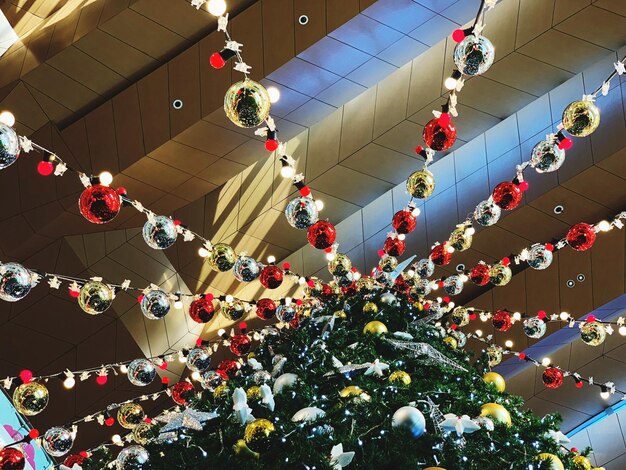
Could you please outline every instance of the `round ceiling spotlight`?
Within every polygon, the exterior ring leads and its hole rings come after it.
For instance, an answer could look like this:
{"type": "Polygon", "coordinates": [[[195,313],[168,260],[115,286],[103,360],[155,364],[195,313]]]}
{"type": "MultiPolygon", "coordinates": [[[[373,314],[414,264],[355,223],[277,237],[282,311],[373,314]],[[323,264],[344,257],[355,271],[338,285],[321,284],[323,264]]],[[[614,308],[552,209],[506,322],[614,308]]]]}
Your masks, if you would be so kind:
{"type": "Polygon", "coordinates": [[[581,273],[577,275],[577,281],[580,282],[584,282],[586,278],[584,274],[581,273]]]}
{"type": "Polygon", "coordinates": [[[172,103],[172,107],[177,110],[181,109],[183,106],[183,101],[179,99],[175,99],[172,103]]]}
{"type": "Polygon", "coordinates": [[[554,213],[558,215],[562,214],[564,211],[564,206],[562,205],[556,205],[553,210],[554,213]]]}
{"type": "Polygon", "coordinates": [[[461,263],[456,266],[456,271],[459,273],[461,273],[465,271],[465,265],[461,263]]]}
{"type": "Polygon", "coordinates": [[[309,17],[306,15],[302,15],[298,18],[298,22],[302,25],[306,25],[309,21],[309,17]]]}
{"type": "Polygon", "coordinates": [[[575,284],[574,280],[571,279],[566,282],[566,286],[569,288],[573,288],[575,284]]]}

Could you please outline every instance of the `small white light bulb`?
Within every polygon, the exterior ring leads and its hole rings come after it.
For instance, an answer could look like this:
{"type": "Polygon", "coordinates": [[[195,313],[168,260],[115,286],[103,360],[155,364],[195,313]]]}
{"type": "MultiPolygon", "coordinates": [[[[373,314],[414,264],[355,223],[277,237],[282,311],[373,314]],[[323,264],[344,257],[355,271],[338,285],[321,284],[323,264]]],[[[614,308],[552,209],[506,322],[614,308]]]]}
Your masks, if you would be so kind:
{"type": "Polygon", "coordinates": [[[218,17],[223,15],[226,11],[227,7],[225,0],[209,0],[208,5],[207,4],[209,13],[213,15],[218,17]]]}
{"type": "Polygon", "coordinates": [[[361,278],[361,274],[358,271],[353,273],[353,278],[355,281],[361,278]]]}
{"type": "Polygon", "coordinates": [[[174,302],[174,307],[177,309],[181,309],[183,308],[183,304],[182,300],[179,299],[174,302]]]}
{"type": "Polygon", "coordinates": [[[421,212],[419,208],[414,208],[412,211],[412,215],[415,217],[418,217],[419,216],[421,212]]]}
{"type": "Polygon", "coordinates": [[[200,372],[198,371],[194,371],[191,375],[191,379],[195,381],[199,381],[201,377],[200,372]]]}
{"type": "Polygon", "coordinates": [[[295,173],[295,169],[292,167],[288,165],[284,166],[282,166],[281,171],[281,176],[285,178],[291,178],[293,177],[295,173]]]}
{"type": "Polygon", "coordinates": [[[513,346],[513,342],[511,340],[507,340],[505,343],[505,345],[507,348],[511,348],[513,346]]]}
{"type": "Polygon", "coordinates": [[[128,372],[128,369],[126,365],[124,364],[122,364],[119,368],[120,373],[125,374],[128,372]]]}
{"type": "Polygon", "coordinates": [[[268,255],[267,262],[270,264],[272,264],[276,262],[276,260],[275,256],[271,255],[269,257],[268,255]]]}
{"type": "Polygon", "coordinates": [[[611,226],[609,222],[605,220],[603,220],[597,224],[598,230],[602,231],[603,232],[608,232],[610,229],[611,231],[611,226]]]}
{"type": "Polygon", "coordinates": [[[327,260],[330,261],[334,260],[336,256],[336,254],[332,252],[328,253],[326,255],[327,260]]]}
{"type": "Polygon", "coordinates": [[[621,336],[626,336],[626,326],[623,325],[619,327],[618,331],[621,336]]]}
{"type": "Polygon", "coordinates": [[[476,231],[474,227],[470,227],[466,229],[467,236],[468,235],[472,236],[474,235],[476,231]]]}
{"type": "Polygon", "coordinates": [[[15,123],[15,118],[13,114],[9,111],[2,111],[0,114],[0,123],[4,124],[10,127],[13,127],[15,123]]]}
{"type": "Polygon", "coordinates": [[[451,245],[447,247],[446,250],[449,253],[454,253],[455,249],[451,245]]]}
{"type": "Polygon", "coordinates": [[[542,360],[542,365],[546,367],[548,367],[551,363],[551,359],[548,357],[544,357],[542,360]]]}
{"type": "Polygon", "coordinates": [[[202,247],[198,249],[198,255],[203,258],[205,258],[209,256],[209,253],[207,249],[203,247],[202,247]]]}
{"type": "Polygon", "coordinates": [[[402,241],[405,240],[406,237],[405,234],[399,234],[398,237],[398,239],[402,241]]]}
{"type": "Polygon", "coordinates": [[[266,89],[268,93],[270,100],[271,103],[276,103],[280,98],[280,90],[276,87],[275,86],[271,86],[266,89]]]}
{"type": "Polygon", "coordinates": [[[479,329],[475,331],[475,335],[478,337],[482,337],[483,333],[482,330],[479,329]]]}
{"type": "Polygon", "coordinates": [[[317,206],[318,211],[320,211],[324,208],[324,204],[322,200],[316,199],[315,202],[316,208],[317,206]]]}
{"type": "Polygon", "coordinates": [[[444,85],[446,89],[451,90],[455,89],[457,84],[457,80],[452,77],[448,77],[444,82],[444,85]]]}
{"type": "Polygon", "coordinates": [[[521,320],[521,316],[520,312],[514,312],[513,314],[513,318],[515,321],[519,321],[521,320]]]}
{"type": "Polygon", "coordinates": [[[75,379],[72,377],[68,377],[64,380],[63,384],[66,389],[72,389],[75,385],[75,379]]]}
{"type": "Polygon", "coordinates": [[[607,400],[609,398],[610,394],[608,390],[604,389],[603,389],[600,394],[601,398],[607,400]]]}
{"type": "Polygon", "coordinates": [[[226,295],[225,300],[228,303],[232,303],[234,301],[234,297],[233,296],[229,294],[230,295],[226,295]]]}
{"type": "Polygon", "coordinates": [[[469,277],[467,275],[463,274],[460,277],[461,281],[464,283],[465,283],[469,281],[469,277]]]}
{"type": "Polygon", "coordinates": [[[298,284],[300,285],[304,285],[306,282],[306,278],[302,277],[301,276],[298,280],[298,284]]]}
{"type": "Polygon", "coordinates": [[[568,320],[569,316],[570,315],[566,312],[564,311],[560,313],[560,319],[564,321],[568,320]]]}
{"type": "Polygon", "coordinates": [[[118,434],[114,434],[111,439],[112,443],[117,445],[122,443],[122,440],[120,435],[118,434]]]}
{"type": "Polygon", "coordinates": [[[113,177],[111,173],[107,171],[104,171],[99,174],[100,185],[101,184],[104,186],[108,186],[112,183],[113,179],[113,177]]]}

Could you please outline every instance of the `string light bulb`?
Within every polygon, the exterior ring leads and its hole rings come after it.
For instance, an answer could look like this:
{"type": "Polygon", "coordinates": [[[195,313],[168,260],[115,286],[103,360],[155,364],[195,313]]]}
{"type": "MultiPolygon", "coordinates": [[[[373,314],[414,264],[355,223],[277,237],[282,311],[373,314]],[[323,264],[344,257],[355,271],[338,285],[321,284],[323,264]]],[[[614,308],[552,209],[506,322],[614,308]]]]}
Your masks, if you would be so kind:
{"type": "Polygon", "coordinates": [[[619,327],[618,332],[621,336],[626,336],[626,326],[623,325],[619,327]]]}
{"type": "Polygon", "coordinates": [[[542,365],[546,367],[548,367],[551,363],[551,359],[548,357],[544,357],[542,360],[542,365]]]}
{"type": "Polygon", "coordinates": [[[122,443],[122,440],[120,435],[118,434],[116,434],[112,436],[111,441],[113,444],[118,445],[122,443]]]}
{"type": "Polygon", "coordinates": [[[604,385],[602,385],[601,388],[601,392],[600,394],[601,398],[605,400],[609,398],[610,394],[608,388],[604,385]]]}
{"type": "Polygon", "coordinates": [[[119,368],[120,373],[125,374],[128,372],[128,369],[126,365],[124,364],[122,364],[119,368]]]}
{"type": "Polygon", "coordinates": [[[181,309],[183,308],[183,304],[182,299],[180,294],[176,294],[176,299],[174,303],[174,307],[177,309],[181,309]]]}
{"type": "Polygon", "coordinates": [[[457,86],[458,82],[458,79],[461,78],[461,73],[457,70],[455,70],[450,77],[446,78],[445,82],[444,80],[444,85],[446,89],[450,90],[454,90],[457,86]]]}
{"type": "Polygon", "coordinates": [[[202,247],[198,249],[198,255],[203,258],[205,258],[209,256],[209,252],[206,248],[202,247]]]}
{"type": "Polygon", "coordinates": [[[191,375],[191,379],[195,381],[199,381],[201,378],[200,372],[196,371],[194,371],[191,375]]]}
{"type": "Polygon", "coordinates": [[[320,211],[324,208],[324,204],[322,200],[316,199],[315,202],[316,208],[317,206],[318,211],[320,211]]]}
{"type": "Polygon", "coordinates": [[[269,96],[270,100],[271,103],[275,103],[279,101],[280,97],[280,91],[277,87],[273,86],[271,86],[266,88],[267,91],[269,96]]]}
{"type": "Polygon", "coordinates": [[[15,123],[15,116],[9,111],[3,111],[1,112],[0,113],[0,123],[4,124],[10,127],[13,127],[15,123]]]}
{"type": "Polygon", "coordinates": [[[483,333],[482,330],[479,329],[475,331],[475,335],[478,337],[482,337],[483,333]]]}
{"type": "Polygon", "coordinates": [[[295,174],[295,169],[286,162],[284,160],[282,163],[281,174],[281,176],[285,178],[292,178],[295,174]]]}
{"type": "Polygon", "coordinates": [[[562,321],[566,321],[569,317],[569,315],[568,313],[563,311],[564,312],[561,312],[559,316],[562,321]]]}
{"type": "Polygon", "coordinates": [[[64,387],[69,390],[70,389],[72,389],[75,385],[76,384],[75,380],[73,376],[67,376],[63,382],[64,387]]]}
{"type": "Polygon", "coordinates": [[[275,256],[271,255],[269,257],[268,255],[267,261],[269,264],[273,264],[277,261],[276,260],[275,256]]]}
{"type": "Polygon", "coordinates": [[[207,5],[209,13],[213,15],[218,17],[223,15],[226,11],[227,7],[225,0],[209,0],[208,5],[207,5]]]}
{"type": "Polygon", "coordinates": [[[505,346],[508,348],[512,348],[513,346],[513,342],[511,340],[507,340],[505,343],[505,346]]]}
{"type": "Polygon", "coordinates": [[[597,225],[598,230],[603,232],[607,232],[611,230],[611,225],[608,221],[604,220],[601,220],[597,225]]]}
{"type": "Polygon", "coordinates": [[[113,179],[113,177],[111,173],[107,171],[104,171],[100,173],[98,177],[100,182],[103,186],[108,186],[112,183],[113,179]]]}

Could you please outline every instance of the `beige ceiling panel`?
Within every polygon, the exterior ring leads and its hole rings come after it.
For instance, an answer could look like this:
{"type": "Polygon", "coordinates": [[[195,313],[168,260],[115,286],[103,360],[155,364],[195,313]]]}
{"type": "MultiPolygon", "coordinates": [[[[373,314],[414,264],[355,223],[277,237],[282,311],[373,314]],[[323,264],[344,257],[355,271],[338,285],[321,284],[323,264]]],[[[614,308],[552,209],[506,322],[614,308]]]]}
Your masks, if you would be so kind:
{"type": "Polygon", "coordinates": [[[526,205],[517,209],[509,216],[502,218],[497,224],[502,228],[507,230],[533,242],[547,241],[554,237],[560,237],[564,235],[570,226],[565,221],[561,220],[554,214],[549,214],[538,210],[530,205],[526,205]]]}
{"type": "Polygon", "coordinates": [[[266,71],[264,67],[262,21],[262,9],[261,2],[257,2],[239,14],[230,22],[231,32],[232,36],[240,43],[244,44],[243,52],[247,64],[251,66],[251,78],[255,80],[260,80],[272,70],[266,71]]]}
{"type": "MultiPolygon", "coordinates": [[[[201,60],[200,73],[200,95],[202,115],[205,116],[213,112],[217,109],[223,107],[224,96],[232,81],[232,66],[226,66],[218,70],[212,67],[206,66],[206,59],[213,53],[221,50],[224,46],[224,42],[223,33],[215,31],[198,42],[199,52],[199,57],[205,60],[201,60]]],[[[220,114],[224,115],[223,110],[220,114]]]]}
{"type": "Polygon", "coordinates": [[[626,207],[626,193],[624,190],[624,180],[610,172],[596,166],[592,167],[562,183],[564,187],[586,198],[596,202],[617,212],[626,207]]]}
{"type": "MultiPolygon", "coordinates": [[[[519,11],[528,5],[520,5],[520,0],[506,0],[499,3],[498,8],[495,8],[487,14],[483,33],[496,46],[496,61],[513,51],[515,47],[518,24],[522,20],[519,16],[519,11]]],[[[550,2],[550,0],[535,0],[536,3],[543,2],[550,2]]],[[[445,71],[449,73],[449,69],[445,71]]]]}
{"type": "Polygon", "coordinates": [[[312,180],[338,163],[339,159],[339,151],[343,108],[340,108],[318,123],[310,127],[309,134],[306,167],[306,175],[308,180],[312,180]]]}
{"type": "MultiPolygon", "coordinates": [[[[123,187],[127,189],[129,197],[136,200],[140,200],[146,207],[150,208],[153,203],[162,197],[165,193],[155,185],[151,184],[149,180],[139,171],[140,166],[133,169],[134,165],[119,174],[114,176],[114,183],[116,187],[123,187]],[[129,170],[134,171],[141,179],[134,178],[125,172],[129,170]]],[[[150,163],[145,163],[141,164],[142,160],[151,160],[149,159],[142,159],[138,163],[145,166],[153,171],[157,171],[154,166],[150,167],[150,163]]],[[[133,213],[130,209],[124,212],[133,213]]],[[[111,222],[116,223],[117,218],[111,222]]]]}
{"type": "Polygon", "coordinates": [[[626,179],[626,148],[618,152],[613,156],[596,164],[600,167],[606,170],[623,179],[626,179]]]}
{"type": "Polygon", "coordinates": [[[36,130],[43,126],[48,121],[48,117],[34,98],[27,87],[23,82],[19,82],[12,90],[2,101],[2,109],[20,109],[20,114],[15,118],[30,128],[36,130]]]}
{"type": "Polygon", "coordinates": [[[262,160],[244,170],[241,174],[241,179],[238,224],[238,229],[247,224],[264,212],[271,208],[271,197],[273,188],[274,176],[274,168],[275,164],[274,159],[270,158],[264,161],[262,160]]]}
{"type": "Polygon", "coordinates": [[[104,23],[126,9],[127,9],[131,1],[132,0],[105,0],[105,6],[101,14],[100,23],[104,23]]]}
{"type": "Polygon", "coordinates": [[[374,130],[373,134],[374,138],[378,137],[396,125],[403,121],[406,116],[406,107],[398,105],[400,101],[404,103],[408,94],[412,68],[411,64],[406,64],[377,84],[376,103],[374,121],[374,130]]]}
{"type": "Polygon", "coordinates": [[[223,184],[243,171],[246,167],[245,165],[223,158],[218,160],[207,168],[198,174],[199,177],[219,186],[223,184]]]}
{"type": "Polygon", "coordinates": [[[623,46],[626,39],[626,18],[603,9],[590,6],[572,16],[561,23],[555,26],[555,28],[565,33],[608,49],[616,50],[623,46]],[[601,27],[588,27],[591,25],[601,25],[601,27]]]}
{"type": "Polygon", "coordinates": [[[557,253],[550,268],[543,270],[536,270],[525,266],[524,274],[526,278],[526,312],[530,315],[536,315],[539,310],[544,310],[549,314],[561,312],[558,295],[554,295],[560,290],[558,267],[558,253],[557,253]]]}
{"type": "Polygon", "coordinates": [[[626,5],[622,2],[616,2],[612,0],[596,0],[594,3],[594,7],[596,7],[616,13],[622,16],[626,16],[626,5]]]}
{"type": "Polygon", "coordinates": [[[552,19],[555,0],[520,0],[520,4],[517,28],[517,35],[515,43],[517,48],[533,39],[540,34],[548,30],[552,25],[552,19]]]}
{"type": "Polygon", "coordinates": [[[336,226],[337,232],[337,243],[339,243],[341,252],[346,252],[363,243],[364,238],[363,235],[363,225],[362,212],[358,211],[343,220],[336,226]]]}
{"type": "Polygon", "coordinates": [[[115,124],[115,140],[117,143],[117,151],[120,169],[125,169],[134,163],[145,154],[142,132],[141,111],[137,87],[134,85],[127,88],[116,95],[111,100],[113,108],[113,120],[115,124]]]}
{"type": "Polygon", "coordinates": [[[200,120],[183,132],[177,135],[174,139],[176,141],[218,156],[223,156],[248,140],[242,135],[237,133],[223,128],[203,120],[200,120]]]}
{"type": "MultiPolygon", "coordinates": [[[[458,104],[457,109],[460,115],[454,119],[454,123],[457,129],[457,139],[467,142],[499,123],[502,120],[499,118],[462,104],[458,104]]],[[[458,148],[458,144],[454,146],[458,148]]]]}
{"type": "Polygon", "coordinates": [[[406,180],[407,175],[423,167],[423,162],[421,159],[410,157],[381,146],[374,143],[370,143],[356,152],[351,156],[343,161],[341,165],[390,183],[396,185],[406,180]]]}
{"type": "Polygon", "coordinates": [[[50,58],[57,54],[72,44],[74,33],[77,27],[80,14],[80,9],[76,9],[70,10],[66,8],[63,12],[58,12],[53,19],[57,22],[46,27],[55,29],[54,30],[46,58],[50,58]]]}
{"type": "Polygon", "coordinates": [[[315,185],[311,185],[315,199],[319,199],[324,203],[324,207],[320,213],[320,218],[329,220],[332,224],[337,224],[359,209],[358,206],[335,196],[324,192],[316,188],[315,185]]]}
{"type": "Polygon", "coordinates": [[[592,275],[584,282],[593,284],[593,307],[598,308],[615,298],[621,295],[625,292],[625,238],[623,230],[614,230],[608,233],[603,233],[599,234],[599,239],[594,247],[591,251],[592,265],[592,275]]]}
{"type": "Polygon", "coordinates": [[[220,158],[216,156],[172,140],[169,140],[148,155],[150,157],[168,165],[183,171],[191,175],[196,175],[211,164],[215,162],[220,158]]]}
{"type": "Polygon", "coordinates": [[[388,233],[391,227],[389,226],[370,237],[363,243],[365,259],[365,272],[370,273],[373,268],[377,266],[380,259],[378,252],[384,245],[388,233]]]}
{"type": "Polygon", "coordinates": [[[326,0],[294,0],[293,5],[293,10],[294,18],[298,18],[302,15],[308,16],[309,20],[305,27],[295,23],[295,37],[294,41],[295,47],[295,54],[298,54],[312,45],[326,35],[326,0]]]}
{"type": "Polygon", "coordinates": [[[340,151],[340,161],[351,155],[356,151],[370,142],[372,138],[374,116],[376,99],[376,88],[371,88],[366,91],[349,102],[345,104],[344,109],[342,123],[340,151]]]}
{"type": "MultiPolygon", "coordinates": [[[[215,28],[216,22],[214,17],[205,8],[198,10],[185,1],[157,0],[140,0],[133,3],[130,7],[133,10],[155,22],[189,40],[193,40],[197,35],[199,31],[215,28]]],[[[244,2],[238,1],[230,1],[228,5],[230,12],[244,2]]]]}
{"type": "Polygon", "coordinates": [[[555,0],[555,4],[553,18],[553,26],[561,22],[575,14],[579,11],[585,8],[591,4],[591,0],[555,0]]]}
{"type": "Polygon", "coordinates": [[[182,109],[175,109],[170,105],[170,125],[172,135],[176,135],[189,127],[197,121],[201,119],[200,78],[199,64],[206,61],[200,61],[198,45],[194,45],[176,57],[168,63],[169,90],[170,102],[179,99],[184,103],[182,109]]]}
{"type": "Polygon", "coordinates": [[[412,61],[412,70],[407,109],[407,116],[410,116],[440,96],[442,92],[444,59],[446,47],[446,41],[441,41],[432,47],[412,61]]]}
{"type": "Polygon", "coordinates": [[[125,175],[160,189],[164,191],[168,192],[179,186],[189,179],[189,175],[175,168],[171,167],[151,158],[147,157],[141,159],[131,166],[123,171],[125,175]]]}
{"type": "Polygon", "coordinates": [[[140,105],[145,151],[148,153],[157,148],[164,142],[170,138],[170,134],[169,109],[170,105],[168,93],[168,79],[167,64],[159,68],[141,80],[137,83],[140,105]]]}
{"type": "Polygon", "coordinates": [[[474,238],[472,248],[482,253],[487,257],[493,258],[483,260],[489,263],[495,260],[498,260],[513,253],[518,253],[524,248],[528,246],[528,241],[515,233],[507,231],[498,225],[493,226],[479,231],[474,238]]]}
{"type": "MultiPolygon", "coordinates": [[[[587,279],[591,279],[592,275],[591,255],[590,252],[578,252],[566,246],[559,254],[558,261],[559,278],[561,309],[570,313],[575,317],[579,317],[584,314],[593,310],[593,283],[586,280],[582,282],[577,281],[577,277],[581,274],[587,279]],[[570,279],[575,281],[574,287],[571,288],[567,287],[567,283],[570,279]]],[[[597,240],[597,245],[601,243],[601,240],[597,240]]],[[[553,269],[557,268],[556,264],[553,269]]]]}
{"type": "Polygon", "coordinates": [[[493,291],[493,300],[494,308],[505,308],[511,311],[517,311],[524,312],[526,309],[526,300],[525,291],[527,287],[526,284],[525,275],[518,275],[513,276],[513,277],[509,284],[501,287],[495,287],[493,291]]]}
{"type": "Polygon", "coordinates": [[[372,201],[380,194],[392,188],[393,185],[377,178],[372,177],[363,173],[338,165],[325,173],[310,183],[312,189],[321,191],[362,207],[372,201]]]}
{"type": "Polygon", "coordinates": [[[294,252],[301,247],[307,242],[305,230],[298,230],[290,226],[287,221],[283,211],[271,208],[258,216],[247,225],[242,227],[240,231],[254,237],[285,249],[290,252],[294,252]]]}
{"type": "MultiPolygon", "coordinates": [[[[389,222],[392,218],[394,213],[393,208],[392,191],[387,191],[362,209],[363,237],[366,239],[372,236],[389,225],[389,222]]],[[[412,235],[406,238],[417,238],[417,236],[412,235]]]]}
{"type": "Polygon", "coordinates": [[[21,46],[14,46],[10,52],[6,53],[0,60],[0,65],[2,68],[2,73],[0,76],[0,86],[6,85],[20,78],[21,72],[25,57],[28,53],[27,47],[21,46]]]}
{"type": "Polygon", "coordinates": [[[73,41],[77,41],[93,31],[97,27],[104,7],[106,2],[104,1],[93,1],[83,5],[81,8],[80,15],[73,37],[73,41]]]}
{"type": "Polygon", "coordinates": [[[224,158],[246,166],[254,165],[256,163],[260,160],[270,155],[265,148],[265,143],[254,139],[249,139],[225,155],[224,158]]]}
{"type": "Polygon", "coordinates": [[[358,14],[360,10],[359,0],[342,0],[341,2],[327,1],[326,26],[326,33],[330,33],[349,20],[358,14]]]}
{"type": "Polygon", "coordinates": [[[92,166],[92,170],[96,175],[102,171],[107,170],[114,174],[119,172],[119,165],[117,155],[117,146],[112,104],[110,101],[105,103],[87,115],[85,119],[92,166]]]}
{"type": "Polygon", "coordinates": [[[471,78],[464,88],[461,100],[463,104],[469,106],[496,117],[503,119],[511,115],[524,106],[536,99],[536,96],[487,78],[482,76],[471,78]],[[485,96],[489,96],[489,100],[485,100],[485,96]]]}
{"type": "Polygon", "coordinates": [[[386,132],[376,139],[374,142],[379,145],[410,156],[415,156],[415,147],[424,127],[409,120],[404,120],[386,132]]]}
{"type": "MultiPolygon", "coordinates": [[[[242,182],[240,173],[237,176],[231,179],[218,190],[214,191],[205,197],[204,211],[204,229],[201,233],[214,242],[219,241],[237,231],[237,221],[240,208],[240,189],[242,182]]],[[[191,219],[187,223],[191,226],[197,227],[195,220],[191,219]]]]}
{"type": "Polygon", "coordinates": [[[266,0],[261,2],[262,10],[262,22],[264,61],[264,72],[267,74],[275,70],[290,59],[295,56],[294,13],[294,4],[293,0],[266,0]]]}
{"type": "Polygon", "coordinates": [[[192,202],[204,196],[218,187],[216,185],[200,178],[193,177],[171,191],[176,195],[177,198],[181,198],[188,202],[192,202]]]}
{"type": "MultiPolygon", "coordinates": [[[[173,193],[167,193],[149,207],[156,213],[168,215],[173,213],[180,208],[188,204],[190,201],[179,196],[173,193]]],[[[139,214],[138,215],[139,222],[132,220],[125,226],[132,226],[143,225],[145,217],[139,214]]]]}

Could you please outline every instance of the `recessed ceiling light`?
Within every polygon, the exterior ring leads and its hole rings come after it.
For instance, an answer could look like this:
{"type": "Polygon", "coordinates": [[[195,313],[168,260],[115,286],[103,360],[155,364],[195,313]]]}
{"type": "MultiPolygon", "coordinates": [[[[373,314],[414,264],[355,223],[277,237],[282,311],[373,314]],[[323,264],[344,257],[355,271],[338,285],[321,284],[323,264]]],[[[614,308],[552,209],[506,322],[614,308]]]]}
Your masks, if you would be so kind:
{"type": "Polygon", "coordinates": [[[305,25],[308,23],[309,19],[307,15],[301,15],[298,20],[298,21],[301,25],[305,25]]]}
{"type": "Polygon", "coordinates": [[[456,271],[459,273],[461,273],[465,271],[465,265],[461,263],[456,266],[456,271]]]}
{"type": "Polygon", "coordinates": [[[577,281],[580,282],[584,282],[586,278],[584,274],[581,273],[577,275],[577,281]]]}
{"type": "Polygon", "coordinates": [[[575,284],[574,280],[570,279],[566,282],[567,287],[569,288],[573,288],[575,284]]]}
{"type": "Polygon", "coordinates": [[[553,210],[554,213],[558,215],[562,214],[564,211],[564,206],[562,205],[556,205],[553,210]]]}
{"type": "Polygon", "coordinates": [[[183,101],[179,99],[175,99],[172,103],[172,107],[177,110],[181,109],[183,106],[183,101]]]}

